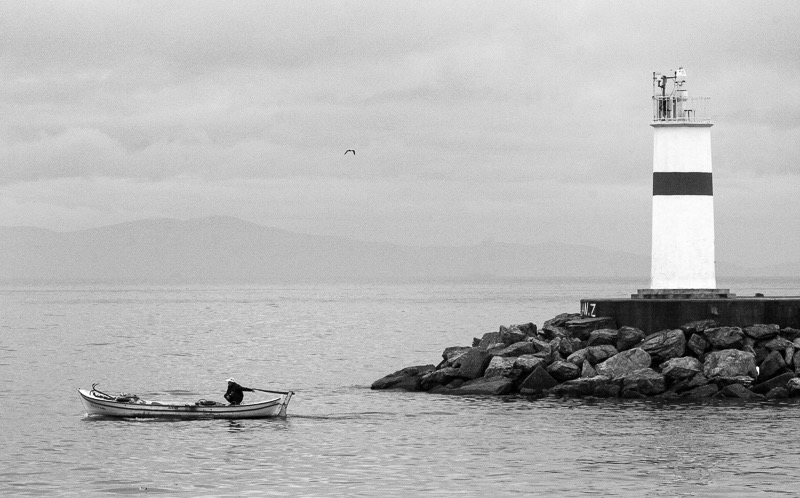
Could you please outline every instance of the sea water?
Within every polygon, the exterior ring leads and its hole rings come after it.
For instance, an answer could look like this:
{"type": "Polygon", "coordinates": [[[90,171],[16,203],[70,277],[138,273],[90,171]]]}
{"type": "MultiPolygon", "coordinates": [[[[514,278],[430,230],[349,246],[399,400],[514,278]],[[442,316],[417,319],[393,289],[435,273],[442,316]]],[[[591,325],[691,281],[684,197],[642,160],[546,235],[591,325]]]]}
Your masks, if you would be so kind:
{"type": "MultiPolygon", "coordinates": [[[[531,495],[708,496],[796,495],[800,490],[800,405],[795,401],[752,403],[529,399],[518,397],[460,397],[368,389],[372,381],[408,365],[438,363],[445,347],[466,344],[503,324],[541,322],[561,312],[578,312],[581,297],[623,297],[646,285],[632,281],[500,281],[394,285],[193,286],[7,285],[0,288],[0,495],[66,495],[158,494],[195,496],[290,495],[531,495]],[[101,391],[134,393],[146,398],[191,402],[202,398],[220,400],[231,375],[247,387],[296,391],[286,419],[242,420],[164,420],[87,418],[76,391],[97,382],[101,391]]],[[[799,295],[800,279],[729,283],[738,294],[799,295]]],[[[245,400],[256,400],[269,395],[247,392],[245,400]]]]}

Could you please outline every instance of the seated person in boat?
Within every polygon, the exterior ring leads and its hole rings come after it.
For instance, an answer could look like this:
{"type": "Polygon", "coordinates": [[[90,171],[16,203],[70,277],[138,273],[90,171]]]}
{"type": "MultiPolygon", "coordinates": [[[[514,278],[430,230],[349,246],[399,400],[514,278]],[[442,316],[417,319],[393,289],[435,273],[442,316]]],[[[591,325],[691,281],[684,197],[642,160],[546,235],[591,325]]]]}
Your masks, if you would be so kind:
{"type": "Polygon", "coordinates": [[[253,389],[241,386],[235,382],[236,381],[232,378],[227,379],[228,387],[224,397],[231,405],[237,405],[241,403],[244,396],[243,391],[253,392],[253,389]]]}

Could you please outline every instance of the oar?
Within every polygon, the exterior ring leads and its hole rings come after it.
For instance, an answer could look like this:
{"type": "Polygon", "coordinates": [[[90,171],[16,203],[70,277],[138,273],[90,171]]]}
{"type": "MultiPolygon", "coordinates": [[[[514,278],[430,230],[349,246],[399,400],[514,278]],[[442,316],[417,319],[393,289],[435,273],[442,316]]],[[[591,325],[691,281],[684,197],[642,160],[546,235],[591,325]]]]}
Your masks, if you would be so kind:
{"type": "Polygon", "coordinates": [[[262,389],[250,388],[254,391],[257,391],[269,393],[280,394],[284,395],[291,394],[293,395],[295,393],[292,391],[282,391],[266,390],[262,389]]]}

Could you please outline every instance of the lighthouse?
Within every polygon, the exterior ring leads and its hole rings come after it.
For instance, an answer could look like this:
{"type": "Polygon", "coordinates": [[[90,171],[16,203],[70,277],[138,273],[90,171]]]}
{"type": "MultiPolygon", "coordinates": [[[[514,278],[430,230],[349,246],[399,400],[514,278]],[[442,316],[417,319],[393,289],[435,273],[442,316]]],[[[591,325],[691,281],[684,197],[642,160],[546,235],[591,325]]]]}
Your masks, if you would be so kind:
{"type": "Polygon", "coordinates": [[[654,131],[651,267],[650,289],[639,290],[639,297],[692,297],[729,296],[729,291],[716,288],[714,218],[711,142],[710,130],[713,124],[706,112],[709,98],[703,97],[689,97],[685,70],[681,68],[668,74],[653,73],[653,118],[651,124],[654,131]]]}

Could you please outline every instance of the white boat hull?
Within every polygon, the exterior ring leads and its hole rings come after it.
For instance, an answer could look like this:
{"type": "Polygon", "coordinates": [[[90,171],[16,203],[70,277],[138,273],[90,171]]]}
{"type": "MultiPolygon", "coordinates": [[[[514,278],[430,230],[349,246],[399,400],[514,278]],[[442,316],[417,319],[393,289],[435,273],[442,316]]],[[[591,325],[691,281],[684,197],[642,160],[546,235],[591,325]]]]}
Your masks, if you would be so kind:
{"type": "Polygon", "coordinates": [[[96,415],[112,417],[205,418],[217,418],[234,419],[280,417],[285,417],[287,408],[293,393],[289,392],[273,399],[255,403],[236,405],[220,405],[208,406],[189,404],[148,401],[138,399],[134,401],[118,401],[104,398],[96,395],[91,390],[78,389],[81,400],[89,415],[96,415]]]}

